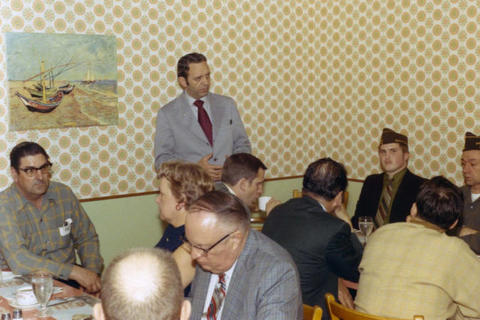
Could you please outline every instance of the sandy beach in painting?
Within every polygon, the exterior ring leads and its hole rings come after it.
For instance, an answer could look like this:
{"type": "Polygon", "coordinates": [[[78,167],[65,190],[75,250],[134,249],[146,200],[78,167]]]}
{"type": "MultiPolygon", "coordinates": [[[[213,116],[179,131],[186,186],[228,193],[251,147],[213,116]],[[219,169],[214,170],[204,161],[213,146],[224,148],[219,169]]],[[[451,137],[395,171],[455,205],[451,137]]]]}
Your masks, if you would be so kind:
{"type": "MultiPolygon", "coordinates": [[[[33,129],[43,129],[61,127],[92,126],[97,125],[113,125],[117,123],[118,117],[117,106],[116,81],[99,81],[92,83],[86,84],[81,81],[69,81],[69,83],[76,86],[72,92],[64,96],[59,106],[54,110],[48,113],[42,113],[29,111],[15,94],[17,91],[22,94],[30,98],[30,95],[24,87],[32,87],[38,81],[9,81],[10,129],[14,131],[33,129]]],[[[68,83],[59,81],[55,84],[60,86],[68,83]]]]}

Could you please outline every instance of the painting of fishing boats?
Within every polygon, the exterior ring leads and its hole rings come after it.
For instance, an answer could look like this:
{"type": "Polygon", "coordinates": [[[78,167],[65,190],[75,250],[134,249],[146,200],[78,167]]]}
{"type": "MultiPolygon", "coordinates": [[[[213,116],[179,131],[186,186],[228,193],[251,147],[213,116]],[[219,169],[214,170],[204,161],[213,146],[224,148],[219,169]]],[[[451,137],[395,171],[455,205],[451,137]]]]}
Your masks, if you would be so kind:
{"type": "Polygon", "coordinates": [[[85,126],[106,125],[116,125],[118,121],[118,108],[116,58],[116,42],[114,36],[56,34],[15,33],[6,33],[7,61],[7,75],[9,87],[9,131],[85,126]]]}

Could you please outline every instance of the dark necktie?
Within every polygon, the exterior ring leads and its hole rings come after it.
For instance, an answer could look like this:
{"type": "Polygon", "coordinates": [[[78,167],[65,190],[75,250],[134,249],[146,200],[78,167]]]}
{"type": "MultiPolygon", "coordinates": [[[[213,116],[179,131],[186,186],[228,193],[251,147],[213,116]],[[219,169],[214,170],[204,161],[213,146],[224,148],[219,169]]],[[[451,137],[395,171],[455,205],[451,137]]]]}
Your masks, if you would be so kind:
{"type": "Polygon", "coordinates": [[[377,214],[375,217],[375,222],[377,227],[379,227],[387,223],[389,214],[388,214],[392,199],[393,189],[393,179],[389,180],[388,180],[386,188],[381,197],[379,205],[377,214]]]}
{"type": "Polygon", "coordinates": [[[211,301],[207,311],[207,320],[216,320],[217,318],[218,313],[221,307],[226,294],[226,290],[225,275],[224,273],[218,275],[219,279],[219,280],[216,286],[215,286],[211,301]]]}
{"type": "Polygon", "coordinates": [[[206,111],[203,106],[204,102],[201,100],[197,100],[193,103],[198,109],[198,121],[209,142],[211,146],[213,146],[212,133],[212,124],[206,111]]]}

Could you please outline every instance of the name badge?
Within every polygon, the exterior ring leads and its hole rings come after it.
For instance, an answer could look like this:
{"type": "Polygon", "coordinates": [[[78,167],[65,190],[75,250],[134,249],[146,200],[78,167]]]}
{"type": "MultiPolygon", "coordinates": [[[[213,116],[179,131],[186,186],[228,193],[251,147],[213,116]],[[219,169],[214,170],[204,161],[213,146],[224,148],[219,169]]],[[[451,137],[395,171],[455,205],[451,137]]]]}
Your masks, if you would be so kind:
{"type": "Polygon", "coordinates": [[[59,232],[62,237],[65,236],[67,236],[71,231],[72,219],[68,218],[67,218],[64,223],[63,226],[59,227],[59,232]]]}

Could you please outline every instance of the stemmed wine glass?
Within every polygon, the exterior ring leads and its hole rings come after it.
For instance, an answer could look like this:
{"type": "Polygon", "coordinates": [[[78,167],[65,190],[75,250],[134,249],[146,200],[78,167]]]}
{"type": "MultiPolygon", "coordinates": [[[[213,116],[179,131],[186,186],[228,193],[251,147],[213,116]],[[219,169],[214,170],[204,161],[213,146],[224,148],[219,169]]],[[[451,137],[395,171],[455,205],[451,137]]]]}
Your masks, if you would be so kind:
{"type": "Polygon", "coordinates": [[[374,226],[372,217],[368,216],[360,216],[358,222],[359,228],[363,235],[364,235],[365,243],[366,245],[368,236],[372,233],[374,226]]]}
{"type": "Polygon", "coordinates": [[[32,285],[34,293],[40,306],[40,312],[39,317],[48,317],[47,304],[52,294],[53,290],[53,281],[52,274],[46,271],[37,271],[32,274],[32,285]]]}

